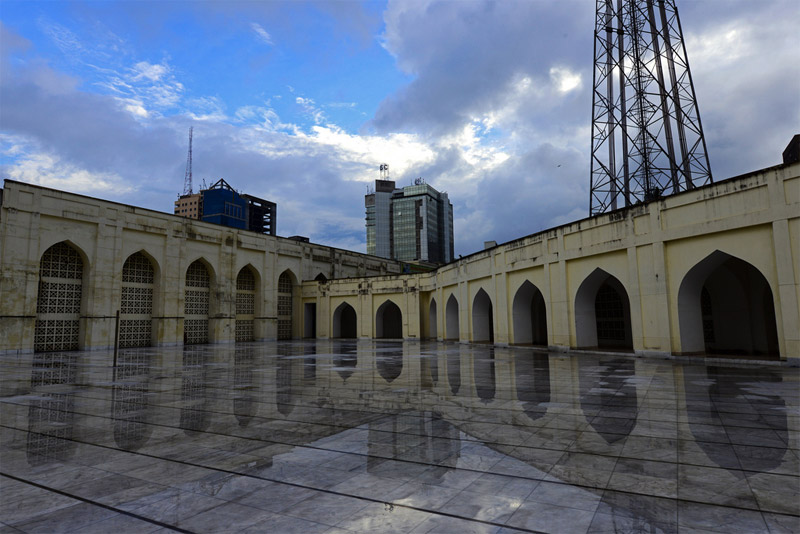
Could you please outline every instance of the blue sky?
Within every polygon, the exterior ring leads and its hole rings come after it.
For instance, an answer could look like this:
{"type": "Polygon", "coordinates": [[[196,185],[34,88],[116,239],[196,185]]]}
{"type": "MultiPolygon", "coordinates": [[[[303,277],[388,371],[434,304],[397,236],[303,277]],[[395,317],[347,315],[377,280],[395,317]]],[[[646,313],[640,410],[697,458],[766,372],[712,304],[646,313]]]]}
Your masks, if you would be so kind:
{"type": "MultiPolygon", "coordinates": [[[[505,241],[588,215],[593,4],[590,0],[484,2],[480,1],[406,2],[1,2],[0,13],[0,176],[166,211],[182,189],[189,127],[194,126],[194,184],[224,178],[237,189],[278,202],[278,234],[309,236],[313,242],[365,251],[363,195],[385,161],[401,186],[419,176],[450,195],[455,210],[456,254],[480,250],[483,240],[505,241]]],[[[678,3],[715,179],[721,179],[779,163],[781,152],[800,124],[800,39],[796,31],[800,10],[796,0],[724,1],[685,1],[678,3]]]]}

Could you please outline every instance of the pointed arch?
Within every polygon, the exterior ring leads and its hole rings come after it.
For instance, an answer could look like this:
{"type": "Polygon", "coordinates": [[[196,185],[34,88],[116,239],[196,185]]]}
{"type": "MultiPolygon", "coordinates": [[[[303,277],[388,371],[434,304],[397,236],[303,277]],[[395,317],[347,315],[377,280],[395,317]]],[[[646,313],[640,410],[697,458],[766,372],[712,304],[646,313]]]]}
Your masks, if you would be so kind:
{"type": "Polygon", "coordinates": [[[320,273],[313,279],[321,283],[323,283],[327,282],[327,277],[322,273],[320,273]]]}
{"type": "Polygon", "coordinates": [[[357,315],[355,310],[348,302],[343,302],[334,311],[332,323],[332,338],[357,338],[357,315]]]}
{"type": "Polygon", "coordinates": [[[428,313],[428,338],[436,340],[438,336],[437,313],[437,304],[435,298],[432,298],[430,302],[428,313]]]}
{"type": "Polygon", "coordinates": [[[513,300],[512,308],[513,324],[513,338],[515,344],[529,344],[547,346],[548,342],[547,335],[547,324],[545,302],[541,291],[527,279],[517,291],[513,300]]]}
{"type": "Polygon", "coordinates": [[[294,292],[297,285],[297,278],[290,269],[285,269],[278,278],[278,306],[277,310],[278,324],[277,338],[281,340],[293,339],[294,292]]]}
{"type": "Polygon", "coordinates": [[[402,311],[400,310],[399,306],[389,299],[384,302],[377,310],[375,323],[376,333],[376,337],[380,339],[403,339],[402,311]]]}
{"type": "Polygon", "coordinates": [[[80,327],[80,317],[83,311],[83,288],[86,269],[85,254],[67,240],[51,245],[43,254],[40,261],[36,319],[34,331],[34,350],[38,352],[75,350],[79,349],[80,327]]]}
{"type": "Polygon", "coordinates": [[[492,302],[485,290],[480,288],[473,299],[472,316],[472,342],[479,342],[494,343],[493,309],[492,302]]]}
{"type": "Polygon", "coordinates": [[[446,307],[445,328],[445,339],[450,340],[460,340],[459,321],[459,305],[455,295],[451,294],[447,301],[446,307]]]}
{"type": "Polygon", "coordinates": [[[256,313],[256,298],[259,281],[258,272],[249,264],[241,268],[237,276],[236,283],[236,295],[235,306],[236,310],[235,327],[235,340],[238,342],[254,341],[254,320],[256,313]]]}
{"type": "Polygon", "coordinates": [[[119,348],[137,347],[147,347],[152,345],[152,318],[156,270],[152,260],[140,251],[130,255],[123,264],[121,287],[120,314],[119,348]]]}
{"type": "Polygon", "coordinates": [[[575,301],[576,340],[578,348],[589,348],[600,347],[627,350],[633,349],[629,299],[627,292],[622,284],[617,278],[600,268],[596,268],[582,283],[576,294],[575,301]]]}
{"type": "Polygon", "coordinates": [[[760,271],[750,263],[721,251],[716,250],[689,270],[682,280],[678,293],[678,314],[682,353],[732,354],[770,356],[779,357],[778,337],[773,294],[768,281],[760,271]]]}
{"type": "Polygon", "coordinates": [[[208,343],[209,339],[209,318],[211,291],[212,273],[209,265],[204,259],[200,258],[191,263],[187,269],[185,280],[184,313],[184,345],[208,343]]]}

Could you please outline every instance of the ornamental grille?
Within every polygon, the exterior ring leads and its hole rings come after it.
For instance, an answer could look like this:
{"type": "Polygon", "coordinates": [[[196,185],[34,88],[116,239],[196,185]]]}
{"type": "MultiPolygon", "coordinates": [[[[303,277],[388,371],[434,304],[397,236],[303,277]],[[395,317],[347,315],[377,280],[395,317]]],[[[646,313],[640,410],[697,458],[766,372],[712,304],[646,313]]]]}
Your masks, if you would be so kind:
{"type": "Polygon", "coordinates": [[[254,321],[252,320],[241,319],[237,318],[235,326],[236,330],[235,334],[237,342],[241,342],[252,341],[254,338],[254,321]]]}
{"type": "Polygon", "coordinates": [[[141,347],[151,346],[152,318],[154,284],[154,270],[150,260],[141,253],[137,252],[130,256],[125,262],[122,272],[122,288],[120,310],[121,315],[119,344],[120,348],[141,347]]]}
{"type": "Polygon", "coordinates": [[[278,286],[278,305],[277,307],[278,327],[277,337],[279,340],[292,339],[292,314],[293,310],[292,291],[293,290],[291,277],[286,271],[279,277],[278,286]]]}
{"type": "Polygon", "coordinates": [[[127,287],[123,286],[122,291],[121,306],[120,310],[121,314],[140,314],[149,315],[152,313],[153,301],[153,287],[127,287]]]}
{"type": "Polygon", "coordinates": [[[255,296],[253,293],[249,293],[237,292],[236,299],[236,315],[254,315],[254,308],[255,296]]]}
{"type": "Polygon", "coordinates": [[[126,319],[120,321],[119,348],[146,347],[151,345],[151,337],[152,323],[151,319],[136,319],[132,320],[126,319]]]}
{"type": "Polygon", "coordinates": [[[83,262],[76,250],[67,244],[62,242],[54,245],[45,252],[41,259],[40,272],[41,277],[70,279],[81,280],[83,275],[83,262]]]}
{"type": "Polygon", "coordinates": [[[141,253],[137,252],[130,256],[126,261],[123,267],[122,280],[123,283],[149,284],[150,285],[154,284],[154,270],[150,260],[141,253]]]}
{"type": "Polygon", "coordinates": [[[286,316],[290,317],[292,312],[292,295],[278,295],[278,316],[286,316]]]}
{"type": "Polygon", "coordinates": [[[63,283],[55,282],[47,282],[42,280],[39,284],[39,297],[37,303],[37,313],[42,314],[79,314],[81,301],[81,284],[70,282],[63,283]]]}
{"type": "Polygon", "coordinates": [[[208,342],[208,319],[185,319],[184,324],[184,336],[186,344],[200,344],[208,342]]]}
{"type": "Polygon", "coordinates": [[[40,264],[40,272],[39,291],[37,299],[37,315],[34,336],[34,350],[38,352],[66,350],[78,350],[78,345],[82,290],[83,262],[76,250],[64,243],[59,243],[49,248],[43,255],[40,264]]]}
{"type": "Polygon", "coordinates": [[[189,287],[210,288],[210,276],[206,267],[201,261],[197,260],[191,264],[187,270],[186,277],[186,286],[189,287]]]}
{"type": "Polygon", "coordinates": [[[612,287],[604,283],[598,291],[595,302],[595,308],[598,340],[620,342],[626,342],[625,328],[624,309],[622,298],[618,292],[612,287]]]}
{"type": "Polygon", "coordinates": [[[186,289],[184,301],[184,343],[189,344],[199,344],[208,342],[209,323],[208,319],[210,292],[210,277],[208,271],[203,263],[198,260],[191,264],[187,270],[186,279],[186,288],[192,287],[196,289],[186,289]]]}
{"type": "Polygon", "coordinates": [[[252,272],[249,268],[245,267],[239,273],[237,280],[237,291],[255,291],[255,278],[252,272]]]}
{"type": "Polygon", "coordinates": [[[43,320],[37,319],[35,324],[34,345],[35,352],[78,350],[79,324],[79,319],[69,320],[43,320]]]}

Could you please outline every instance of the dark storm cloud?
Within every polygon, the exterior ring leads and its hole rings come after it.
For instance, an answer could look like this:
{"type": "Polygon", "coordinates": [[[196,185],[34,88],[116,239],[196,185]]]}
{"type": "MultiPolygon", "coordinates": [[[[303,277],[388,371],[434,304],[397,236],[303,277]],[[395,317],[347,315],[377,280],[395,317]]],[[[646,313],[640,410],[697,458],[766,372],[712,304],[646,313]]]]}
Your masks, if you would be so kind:
{"type": "Polygon", "coordinates": [[[397,59],[398,66],[416,78],[398,93],[387,98],[378,109],[372,124],[379,132],[394,131],[419,131],[440,134],[457,129],[472,117],[502,106],[510,84],[521,75],[542,75],[546,80],[548,71],[554,64],[566,65],[578,69],[590,66],[593,6],[588,2],[506,2],[445,2],[441,3],[391,2],[385,14],[386,27],[385,46],[397,59]]]}

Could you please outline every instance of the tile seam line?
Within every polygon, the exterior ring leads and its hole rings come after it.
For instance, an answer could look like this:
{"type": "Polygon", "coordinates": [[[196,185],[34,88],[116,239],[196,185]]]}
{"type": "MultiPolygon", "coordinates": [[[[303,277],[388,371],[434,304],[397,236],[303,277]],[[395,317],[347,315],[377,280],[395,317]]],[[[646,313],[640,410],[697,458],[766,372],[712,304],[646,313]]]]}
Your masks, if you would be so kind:
{"type": "Polygon", "coordinates": [[[1,476],[51,492],[96,506],[143,521],[165,528],[186,534],[197,534],[193,531],[188,530],[156,520],[152,519],[96,501],[47,486],[38,483],[30,480],[23,479],[8,473],[0,472],[1,476]]]}
{"type": "MultiPolygon", "coordinates": [[[[578,454],[589,455],[618,460],[622,459],[632,461],[646,461],[654,463],[669,465],[675,465],[679,463],[666,460],[654,459],[646,459],[633,456],[615,456],[608,454],[601,454],[576,450],[560,449],[533,447],[525,444],[517,445],[508,445],[496,442],[488,442],[477,440],[467,440],[469,445],[476,444],[483,444],[491,448],[492,446],[505,447],[510,447],[514,449],[522,448],[526,450],[541,450],[574,455],[578,454]]],[[[299,445],[294,443],[271,440],[264,440],[250,437],[231,435],[218,432],[213,432],[206,430],[201,433],[211,436],[220,436],[269,444],[284,445],[325,452],[332,452],[357,456],[370,456],[367,454],[357,453],[307,445],[299,445]]],[[[116,418],[84,412],[71,411],[71,413],[82,416],[114,421],[116,418]]],[[[439,465],[402,459],[377,457],[384,460],[389,460],[424,466],[439,465]]],[[[152,423],[145,423],[149,426],[174,429],[179,427],[154,422],[152,423]]],[[[688,463],[690,464],[682,464],[691,467],[720,469],[703,464],[688,463]]],[[[740,466],[739,471],[750,473],[759,473],[761,472],[742,468],[737,455],[737,462],[740,466]]],[[[30,406],[25,404],[0,401],[4,404],[23,407],[30,406]]],[[[530,478],[515,475],[503,474],[505,476],[529,480],[535,480],[530,478]]],[[[467,468],[461,468],[462,470],[477,473],[486,474],[486,471],[479,471],[467,468]]],[[[706,442],[712,444],[729,445],[734,446],[735,444],[720,442],[706,442]]],[[[207,411],[207,413],[228,415],[228,412],[207,411]]],[[[778,476],[795,476],[785,473],[772,473],[778,476]]],[[[7,427],[18,431],[27,432],[29,431],[18,428],[6,426],[7,427]]],[[[405,435],[411,435],[415,437],[423,437],[422,434],[409,433],[405,435]]],[[[681,439],[677,438],[676,441],[692,442],[692,440],[681,439]]],[[[779,449],[779,447],[770,446],[760,448],[779,449]]],[[[359,427],[353,427],[342,430],[345,431],[359,428],[361,424],[359,427]]],[[[381,430],[380,432],[388,434],[392,434],[392,432],[381,430]]],[[[577,442],[577,439],[571,441],[570,447],[577,442]]],[[[181,408],[167,407],[174,410],[177,410],[181,408]]],[[[67,413],[60,409],[54,411],[67,413]]],[[[787,445],[786,450],[788,451],[792,450],[787,445]]],[[[735,445],[738,446],[749,446],[754,447],[751,445],[735,445]]],[[[443,438],[445,439],[454,440],[454,438],[443,438]]],[[[81,442],[90,445],[92,443],[85,442],[81,442]]],[[[84,399],[92,397],[81,397],[84,399]]],[[[316,423],[305,423],[311,425],[316,423]]]]}
{"type": "MultiPolygon", "coordinates": [[[[322,493],[356,499],[384,505],[389,504],[393,506],[435,515],[448,517],[456,519],[498,527],[509,528],[506,524],[470,518],[436,510],[429,510],[399,503],[389,502],[378,499],[334,491],[329,489],[312,487],[297,483],[273,479],[216,467],[209,467],[180,460],[173,460],[168,461],[191,467],[197,467],[213,471],[296,487],[322,493]]],[[[52,491],[93,504],[117,511],[113,507],[68,494],[60,490],[53,489],[52,491]]],[[[118,449],[103,445],[89,443],[74,439],[60,438],[76,443],[122,452],[118,449]]],[[[0,474],[24,483],[28,483],[49,490],[50,488],[31,481],[27,481],[18,477],[0,472],[0,474]]],[[[123,451],[127,453],[160,460],[166,460],[161,457],[139,452],[123,451]]],[[[518,527],[513,527],[514,529],[533,534],[546,534],[545,532],[518,527]]],[[[25,431],[29,433],[43,436],[46,434],[25,431]]],[[[0,425],[3,428],[18,429],[4,425],[0,425]]],[[[189,534],[196,534],[191,531],[180,530],[189,534]]],[[[177,528],[166,525],[162,525],[172,529],[177,528]]],[[[125,512],[119,511],[128,515],[136,515],[125,512]]]]}
{"type": "MultiPolygon", "coordinates": [[[[122,451],[116,448],[103,445],[90,443],[74,439],[60,438],[72,442],[130,454],[172,462],[192,467],[196,467],[224,473],[277,483],[329,494],[359,499],[381,504],[387,504],[386,501],[338,492],[323,488],[316,488],[301,484],[238,472],[216,467],[210,467],[181,460],[174,460],[139,452],[122,451]]],[[[538,483],[545,482],[581,488],[591,491],[609,491],[647,498],[663,499],[671,501],[716,506],[729,509],[753,511],[759,513],[770,513],[792,517],[800,517],[800,514],[791,514],[777,511],[763,512],[760,508],[747,508],[724,504],[716,504],[677,497],[665,497],[653,495],[640,494],[622,490],[603,488],[558,482],[541,479],[538,483]]],[[[470,521],[504,527],[509,526],[488,521],[478,520],[439,511],[433,511],[397,503],[388,503],[398,507],[470,521]]],[[[40,433],[21,430],[1,424],[0,427],[41,435],[45,435],[40,433]]],[[[536,534],[544,534],[539,531],[531,530],[523,530],[536,534]]],[[[529,480],[536,480],[522,477],[514,477],[529,480]]]]}

